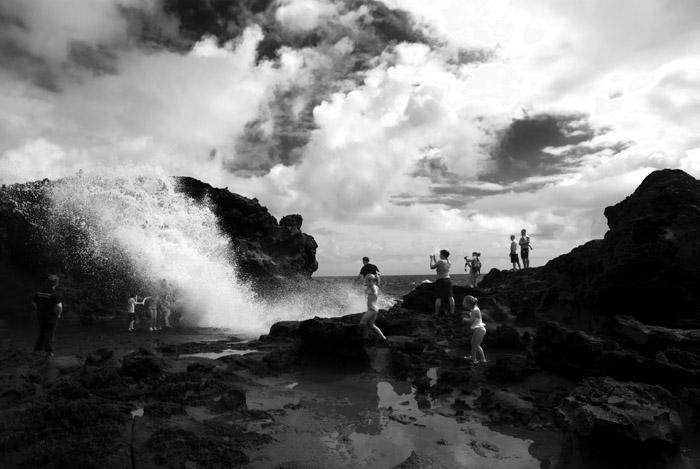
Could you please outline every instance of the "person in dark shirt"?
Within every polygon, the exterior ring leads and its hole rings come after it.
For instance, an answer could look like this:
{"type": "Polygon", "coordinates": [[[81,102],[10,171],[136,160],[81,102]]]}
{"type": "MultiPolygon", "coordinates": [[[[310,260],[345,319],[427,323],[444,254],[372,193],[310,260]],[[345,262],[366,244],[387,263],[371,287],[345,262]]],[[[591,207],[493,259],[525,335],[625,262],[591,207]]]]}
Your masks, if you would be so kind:
{"type": "Polygon", "coordinates": [[[34,347],[34,351],[44,351],[48,353],[49,357],[53,357],[53,346],[54,336],[58,320],[62,314],[62,299],[58,290],[59,278],[57,275],[49,275],[46,286],[42,290],[35,293],[32,303],[33,309],[37,316],[39,328],[39,334],[34,347]]]}
{"type": "Polygon", "coordinates": [[[365,256],[362,260],[363,265],[355,281],[357,282],[360,281],[364,283],[364,280],[366,276],[371,274],[376,276],[377,286],[380,286],[381,282],[380,272],[377,266],[369,262],[369,258],[365,256]]]}

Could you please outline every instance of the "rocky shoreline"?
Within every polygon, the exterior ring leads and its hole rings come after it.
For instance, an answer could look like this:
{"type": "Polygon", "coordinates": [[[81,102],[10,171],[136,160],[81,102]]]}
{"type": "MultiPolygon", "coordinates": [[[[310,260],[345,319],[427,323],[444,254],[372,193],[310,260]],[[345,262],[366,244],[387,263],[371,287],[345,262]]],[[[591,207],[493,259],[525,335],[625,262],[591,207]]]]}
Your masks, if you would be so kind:
{"type": "Polygon", "coordinates": [[[259,339],[245,341],[216,332],[199,338],[193,330],[170,331],[158,336],[114,332],[100,337],[75,331],[67,353],[51,360],[31,353],[13,341],[4,341],[0,353],[0,452],[6,467],[152,467],[193,468],[256,467],[392,467],[689,468],[700,466],[700,291],[689,287],[700,282],[700,213],[700,182],[679,171],[665,170],[652,173],[629,199],[605,210],[610,228],[604,239],[591,242],[539,268],[513,272],[492,270],[475,289],[455,286],[457,304],[467,294],[477,297],[489,330],[483,342],[489,364],[472,366],[463,356],[468,348],[468,330],[457,317],[433,317],[433,284],[420,284],[391,309],[381,311],[376,323],[389,338],[388,345],[373,341],[359,323],[361,313],[340,317],[278,322],[259,339]]]}

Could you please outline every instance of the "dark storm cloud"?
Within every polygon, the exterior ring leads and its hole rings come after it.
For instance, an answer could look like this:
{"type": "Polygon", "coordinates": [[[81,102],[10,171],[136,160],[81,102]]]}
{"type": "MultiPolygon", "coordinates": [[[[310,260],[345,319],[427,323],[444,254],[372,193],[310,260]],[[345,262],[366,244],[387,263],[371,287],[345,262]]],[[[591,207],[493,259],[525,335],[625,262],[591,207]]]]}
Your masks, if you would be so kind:
{"type": "Polygon", "coordinates": [[[47,43],[38,43],[32,37],[43,33],[41,21],[51,21],[50,17],[41,17],[37,25],[37,4],[19,4],[10,2],[0,4],[0,69],[4,72],[15,76],[48,91],[60,93],[63,80],[76,78],[78,72],[85,71],[97,75],[117,73],[118,51],[126,45],[117,43],[104,44],[100,43],[92,44],[77,37],[71,38],[74,32],[64,25],[56,31],[56,37],[47,37],[47,43]],[[66,53],[62,53],[64,40],[66,53]]]}
{"type": "Polygon", "coordinates": [[[292,108],[294,98],[303,92],[299,90],[277,90],[270,106],[266,117],[248,122],[245,127],[243,136],[236,142],[236,158],[228,160],[226,164],[227,169],[238,172],[244,171],[251,175],[264,174],[275,164],[291,165],[301,159],[303,147],[309,142],[310,132],[314,127],[312,111],[312,106],[308,105],[297,115],[292,108]],[[267,129],[268,125],[272,128],[267,129]]]}
{"type": "Polygon", "coordinates": [[[513,183],[534,176],[548,176],[563,173],[572,169],[580,159],[580,155],[568,153],[553,155],[544,150],[549,147],[563,147],[577,145],[590,140],[597,134],[582,115],[559,115],[543,114],[540,115],[513,120],[509,126],[496,134],[497,141],[491,152],[493,168],[488,173],[481,176],[481,180],[503,184],[513,183]]]}
{"type": "Polygon", "coordinates": [[[14,41],[11,38],[5,37],[0,33],[0,69],[19,77],[27,80],[39,87],[54,92],[59,92],[59,86],[56,74],[51,66],[42,58],[30,53],[21,47],[14,41]]]}
{"type": "Polygon", "coordinates": [[[485,186],[478,183],[466,181],[459,182],[456,178],[451,178],[450,184],[435,184],[430,187],[430,194],[426,195],[417,195],[409,193],[403,193],[391,196],[391,200],[393,204],[403,206],[409,206],[414,204],[435,205],[444,205],[456,208],[461,208],[473,201],[481,198],[513,191],[513,189],[496,187],[489,185],[485,186]]]}
{"type": "Polygon", "coordinates": [[[68,52],[69,62],[78,67],[86,69],[97,75],[117,73],[117,62],[118,58],[117,53],[102,45],[94,45],[79,41],[75,41],[70,44],[68,52]]]}
{"type": "Polygon", "coordinates": [[[603,152],[615,155],[630,147],[631,142],[617,142],[606,144],[591,143],[594,136],[604,133],[609,129],[593,129],[583,115],[555,115],[545,114],[515,120],[506,128],[495,133],[496,141],[490,153],[492,158],[488,172],[475,179],[467,179],[451,172],[445,160],[438,156],[427,156],[419,160],[410,175],[414,177],[421,177],[430,179],[429,194],[417,196],[405,193],[393,196],[392,202],[398,205],[427,204],[437,204],[460,208],[478,199],[511,192],[518,193],[535,191],[555,181],[557,175],[569,172],[577,168],[586,156],[603,152]]]}
{"type": "Polygon", "coordinates": [[[450,172],[444,159],[440,157],[430,157],[426,156],[416,162],[415,169],[409,174],[414,177],[426,177],[435,183],[442,182],[448,180],[454,181],[459,177],[455,174],[450,172]]]}
{"type": "MultiPolygon", "coordinates": [[[[351,24],[340,21],[338,17],[325,18],[322,24],[309,30],[298,30],[284,27],[275,16],[280,3],[268,0],[216,0],[205,2],[197,0],[164,0],[164,11],[179,21],[179,41],[175,42],[165,36],[163,46],[185,52],[204,36],[213,36],[221,45],[238,37],[245,28],[254,24],[261,27],[264,36],[257,48],[258,61],[265,60],[277,63],[281,48],[296,50],[312,49],[330,58],[330,65],[314,70],[312,84],[306,88],[294,88],[275,91],[272,99],[259,117],[247,123],[244,133],[236,143],[236,155],[224,155],[226,168],[238,174],[263,175],[275,164],[292,165],[299,162],[314,127],[313,109],[334,92],[361,84],[365,71],[376,66],[379,58],[391,62],[391,47],[402,42],[437,44],[417,27],[412,17],[404,11],[390,8],[376,0],[347,0],[333,3],[339,15],[353,14],[358,18],[351,24]],[[352,54],[333,58],[327,51],[345,37],[352,41],[352,54]],[[302,109],[292,110],[302,102],[302,109]]],[[[142,21],[144,31],[153,30],[147,19],[142,21]]],[[[459,60],[467,60],[464,53],[459,60]]]]}
{"type": "Polygon", "coordinates": [[[283,46],[298,49],[317,46],[322,43],[335,42],[345,35],[355,40],[357,56],[369,58],[379,56],[387,47],[401,42],[434,43],[415,24],[411,16],[405,11],[390,8],[376,0],[347,0],[336,3],[342,13],[366,9],[366,13],[361,19],[359,32],[337,22],[321,26],[310,31],[287,31],[275,20],[275,12],[279,4],[271,0],[165,0],[163,6],[166,13],[178,19],[180,35],[185,41],[177,45],[184,50],[190,48],[205,35],[215,37],[222,44],[239,36],[246,27],[255,24],[262,27],[264,37],[258,48],[258,59],[275,59],[283,46]]]}

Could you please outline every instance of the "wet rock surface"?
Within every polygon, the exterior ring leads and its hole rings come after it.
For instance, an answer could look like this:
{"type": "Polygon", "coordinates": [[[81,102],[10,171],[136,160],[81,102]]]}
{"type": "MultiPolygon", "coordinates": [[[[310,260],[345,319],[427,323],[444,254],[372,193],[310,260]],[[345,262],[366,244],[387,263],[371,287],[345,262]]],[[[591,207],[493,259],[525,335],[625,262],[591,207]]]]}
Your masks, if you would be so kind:
{"type": "MultiPolygon", "coordinates": [[[[121,252],[110,253],[110,262],[98,257],[90,258],[89,234],[85,224],[69,215],[57,221],[52,216],[50,193],[59,181],[46,180],[3,186],[0,190],[0,288],[7,293],[0,300],[3,317],[13,316],[19,317],[26,313],[27,298],[31,296],[38,280],[45,277],[47,268],[62,272],[61,286],[66,313],[78,313],[85,325],[94,324],[99,317],[122,311],[124,300],[122,292],[141,291],[143,286],[139,285],[128,257],[121,252]]],[[[317,245],[313,237],[301,231],[303,219],[299,214],[287,215],[278,222],[258,200],[244,197],[188,177],[176,178],[179,190],[196,201],[209,204],[217,217],[222,231],[230,239],[239,274],[250,281],[261,294],[270,293],[269,287],[273,282],[282,288],[296,278],[308,279],[318,268],[316,257],[317,245]]]]}
{"type": "MultiPolygon", "coordinates": [[[[180,343],[158,342],[116,350],[96,347],[81,355],[62,356],[55,360],[16,349],[0,350],[0,454],[14,467],[129,467],[133,423],[134,454],[147,467],[371,467],[377,454],[392,454],[390,467],[459,467],[515,460],[524,467],[571,468],[634,468],[694,467],[700,465],[700,353],[695,292],[687,291],[666,301],[661,319],[634,300],[634,308],[622,307],[619,300],[602,309],[613,293],[604,285],[614,285],[621,299],[628,297],[636,274],[647,287],[656,274],[631,249],[635,246],[646,253],[660,248],[667,258],[657,270],[687,288],[679,275],[695,280],[694,268],[683,261],[695,244],[698,226],[691,206],[697,184],[677,172],[653,173],[629,199],[607,211],[611,231],[604,240],[591,242],[541,268],[515,272],[491,271],[476,290],[456,286],[457,312],[463,295],[477,296],[489,329],[483,342],[488,362],[474,366],[467,358],[471,332],[458,316],[433,316],[433,284],[420,284],[405,296],[403,303],[381,311],[376,323],[390,339],[383,344],[359,324],[361,314],[276,323],[260,339],[242,343],[235,337],[180,343]],[[524,454],[516,452],[505,437],[530,441],[524,454]],[[384,432],[415,445],[396,449],[384,432]],[[445,464],[445,455],[459,454],[462,460],[445,464]],[[661,221],[651,223],[645,207],[661,221]],[[317,383],[303,382],[317,373],[317,383]],[[378,440],[386,446],[371,447],[378,440]]],[[[292,233],[300,228],[301,217],[291,216],[280,222],[278,228],[292,233]]],[[[233,213],[236,203],[223,200],[222,205],[233,213]]]]}
{"type": "MultiPolygon", "coordinates": [[[[187,371],[172,370],[158,354],[142,349],[127,354],[120,360],[115,359],[110,351],[102,349],[83,357],[59,356],[53,359],[20,350],[2,350],[2,355],[13,359],[0,362],[1,373],[11,378],[3,381],[3,405],[0,409],[3,424],[0,430],[0,451],[4,467],[130,467],[130,452],[134,450],[141,467],[237,467],[249,460],[243,450],[251,441],[267,445],[271,440],[249,428],[261,417],[248,411],[245,392],[240,386],[244,380],[224,366],[187,366],[187,371]],[[229,419],[218,424],[205,419],[202,424],[186,418],[191,408],[212,409],[213,415],[230,415],[229,419]],[[137,429],[134,449],[130,448],[132,421],[137,429]],[[23,367],[28,365],[37,376],[28,380],[23,367]],[[232,417],[236,424],[226,424],[232,417]]],[[[175,369],[182,366],[173,362],[175,369]]]]}
{"type": "Polygon", "coordinates": [[[569,444],[573,450],[569,458],[573,466],[588,467],[592,464],[598,467],[665,467],[678,458],[682,427],[679,411],[679,401],[661,387],[637,383],[619,382],[607,377],[585,379],[571,395],[563,399],[557,410],[568,432],[569,444]]]}

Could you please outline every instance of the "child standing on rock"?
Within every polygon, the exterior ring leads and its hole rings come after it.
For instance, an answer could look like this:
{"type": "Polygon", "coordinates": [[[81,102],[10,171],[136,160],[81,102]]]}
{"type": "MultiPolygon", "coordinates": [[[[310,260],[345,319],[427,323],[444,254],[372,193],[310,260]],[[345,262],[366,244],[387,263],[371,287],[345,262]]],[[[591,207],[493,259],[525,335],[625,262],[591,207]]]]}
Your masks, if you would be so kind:
{"type": "Polygon", "coordinates": [[[140,302],[138,300],[138,295],[133,295],[129,297],[127,305],[127,313],[129,322],[128,329],[129,333],[134,331],[135,321],[136,320],[135,307],[137,305],[144,305],[145,299],[140,302]]]}
{"type": "Polygon", "coordinates": [[[365,292],[367,295],[367,310],[362,317],[359,324],[367,325],[369,329],[374,330],[385,343],[387,340],[383,333],[375,324],[379,309],[378,306],[378,297],[379,289],[377,283],[377,277],[373,274],[369,274],[365,276],[365,281],[366,287],[365,292]]]}
{"type": "Polygon", "coordinates": [[[465,256],[465,272],[469,267],[469,275],[470,281],[468,285],[473,288],[476,288],[478,281],[482,264],[481,265],[480,257],[481,253],[477,252],[473,252],[471,260],[469,257],[465,256]]]}
{"type": "Polygon", "coordinates": [[[470,328],[472,333],[471,342],[471,355],[464,358],[468,360],[471,360],[473,364],[486,363],[485,355],[483,350],[481,344],[486,333],[485,325],[483,321],[481,312],[477,305],[478,302],[476,298],[470,295],[466,295],[463,301],[463,306],[469,315],[468,317],[463,317],[463,322],[470,323],[470,328]]]}

